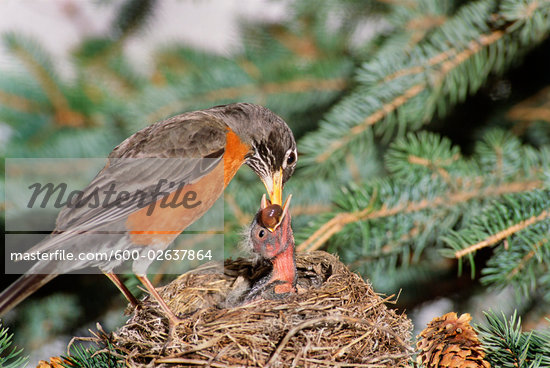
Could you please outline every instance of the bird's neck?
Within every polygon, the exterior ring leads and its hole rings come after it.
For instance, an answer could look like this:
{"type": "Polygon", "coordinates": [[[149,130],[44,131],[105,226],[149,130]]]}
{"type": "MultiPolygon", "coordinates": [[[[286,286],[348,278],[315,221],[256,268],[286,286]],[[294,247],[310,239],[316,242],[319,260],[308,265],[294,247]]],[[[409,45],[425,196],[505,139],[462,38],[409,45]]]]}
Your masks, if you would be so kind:
{"type": "Polygon", "coordinates": [[[272,261],[273,265],[273,269],[271,282],[276,281],[280,281],[283,282],[275,287],[275,293],[295,292],[296,276],[296,267],[295,260],[294,245],[290,244],[285,251],[276,256],[272,261]]]}
{"type": "Polygon", "coordinates": [[[226,141],[225,152],[223,158],[224,182],[224,188],[228,185],[231,180],[245,160],[246,155],[250,152],[251,147],[243,142],[241,140],[237,134],[228,128],[226,134],[226,141]]]}

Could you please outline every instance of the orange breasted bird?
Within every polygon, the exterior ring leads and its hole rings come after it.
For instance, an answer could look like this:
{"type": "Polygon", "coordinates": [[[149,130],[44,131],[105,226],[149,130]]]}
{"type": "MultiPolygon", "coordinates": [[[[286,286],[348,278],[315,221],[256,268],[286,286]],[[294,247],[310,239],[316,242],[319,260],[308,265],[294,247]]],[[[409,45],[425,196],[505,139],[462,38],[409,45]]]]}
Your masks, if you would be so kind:
{"type": "MultiPolygon", "coordinates": [[[[296,143],[291,131],[283,119],[264,107],[247,103],[236,103],[182,114],[153,124],[135,133],[115,148],[109,156],[107,164],[84,190],[83,197],[91,196],[94,189],[101,193],[115,182],[119,192],[126,191],[133,195],[144,190],[146,207],[135,204],[123,206],[75,206],[64,208],[57,217],[56,228],[50,237],[33,247],[30,251],[51,252],[59,249],[84,252],[137,249],[141,252],[164,249],[187,227],[200,217],[212,206],[241,166],[245,163],[260,177],[273,204],[282,205],[283,184],[293,175],[297,159],[296,143]],[[184,191],[194,191],[201,205],[191,208],[180,206],[162,206],[160,202],[169,200],[174,196],[177,188],[162,180],[167,174],[185,184],[184,191]],[[150,190],[162,183],[163,198],[153,195],[150,190]],[[104,234],[94,239],[93,234],[104,234]]],[[[57,275],[86,267],[97,267],[110,278],[135,307],[138,302],[113,271],[122,262],[112,260],[76,261],[70,263],[39,262],[0,294],[0,316],[57,275]]],[[[169,320],[171,327],[179,321],[156,291],[146,275],[146,271],[152,260],[147,257],[133,261],[133,272],[157,301],[169,320]]],[[[283,220],[283,216],[275,219],[267,231],[275,231],[283,220]]]]}

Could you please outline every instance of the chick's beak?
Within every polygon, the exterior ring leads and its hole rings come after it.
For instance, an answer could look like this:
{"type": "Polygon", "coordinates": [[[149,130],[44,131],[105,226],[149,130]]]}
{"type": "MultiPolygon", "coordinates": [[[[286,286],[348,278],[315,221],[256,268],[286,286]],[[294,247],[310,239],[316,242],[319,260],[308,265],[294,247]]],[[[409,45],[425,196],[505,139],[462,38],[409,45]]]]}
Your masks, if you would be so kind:
{"type": "Polygon", "coordinates": [[[261,208],[260,216],[262,223],[270,232],[274,232],[283,222],[288,211],[292,197],[292,194],[289,195],[283,206],[284,207],[276,206],[281,209],[276,211],[271,207],[273,207],[265,195],[262,196],[260,210],[261,208]],[[262,216],[267,215],[266,219],[262,216]],[[267,214],[263,214],[267,210],[267,214]],[[269,206],[272,209],[268,209],[269,206]]]}

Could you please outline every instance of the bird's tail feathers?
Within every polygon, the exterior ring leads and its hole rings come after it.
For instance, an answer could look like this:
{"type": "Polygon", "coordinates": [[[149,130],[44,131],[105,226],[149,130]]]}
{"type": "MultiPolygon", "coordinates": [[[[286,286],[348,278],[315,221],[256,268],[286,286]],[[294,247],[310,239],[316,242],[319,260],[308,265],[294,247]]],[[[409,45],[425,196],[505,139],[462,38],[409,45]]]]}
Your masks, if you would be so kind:
{"type": "Polygon", "coordinates": [[[22,301],[41,287],[57,276],[57,274],[24,274],[0,294],[0,316],[2,316],[18,305],[22,301]]]}

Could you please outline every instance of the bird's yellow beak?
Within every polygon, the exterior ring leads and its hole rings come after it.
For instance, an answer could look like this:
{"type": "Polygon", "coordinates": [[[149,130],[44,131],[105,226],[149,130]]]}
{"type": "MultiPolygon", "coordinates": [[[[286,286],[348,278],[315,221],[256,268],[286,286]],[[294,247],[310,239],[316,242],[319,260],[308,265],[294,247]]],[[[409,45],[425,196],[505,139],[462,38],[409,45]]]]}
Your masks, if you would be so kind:
{"type": "MultiPolygon", "coordinates": [[[[274,227],[268,227],[268,231],[274,232],[282,221],[288,209],[290,196],[287,200],[284,205],[282,201],[283,191],[283,172],[282,167],[280,170],[274,173],[272,177],[269,177],[264,180],[262,179],[263,182],[269,195],[271,204],[276,204],[283,207],[283,212],[277,223],[274,227]]],[[[262,208],[267,207],[267,202],[264,195],[262,199],[262,208]]]]}
{"type": "Polygon", "coordinates": [[[272,204],[277,204],[281,206],[283,205],[282,199],[283,183],[283,172],[282,167],[272,175],[274,176],[262,180],[267,191],[269,195],[270,200],[272,204]]]}

